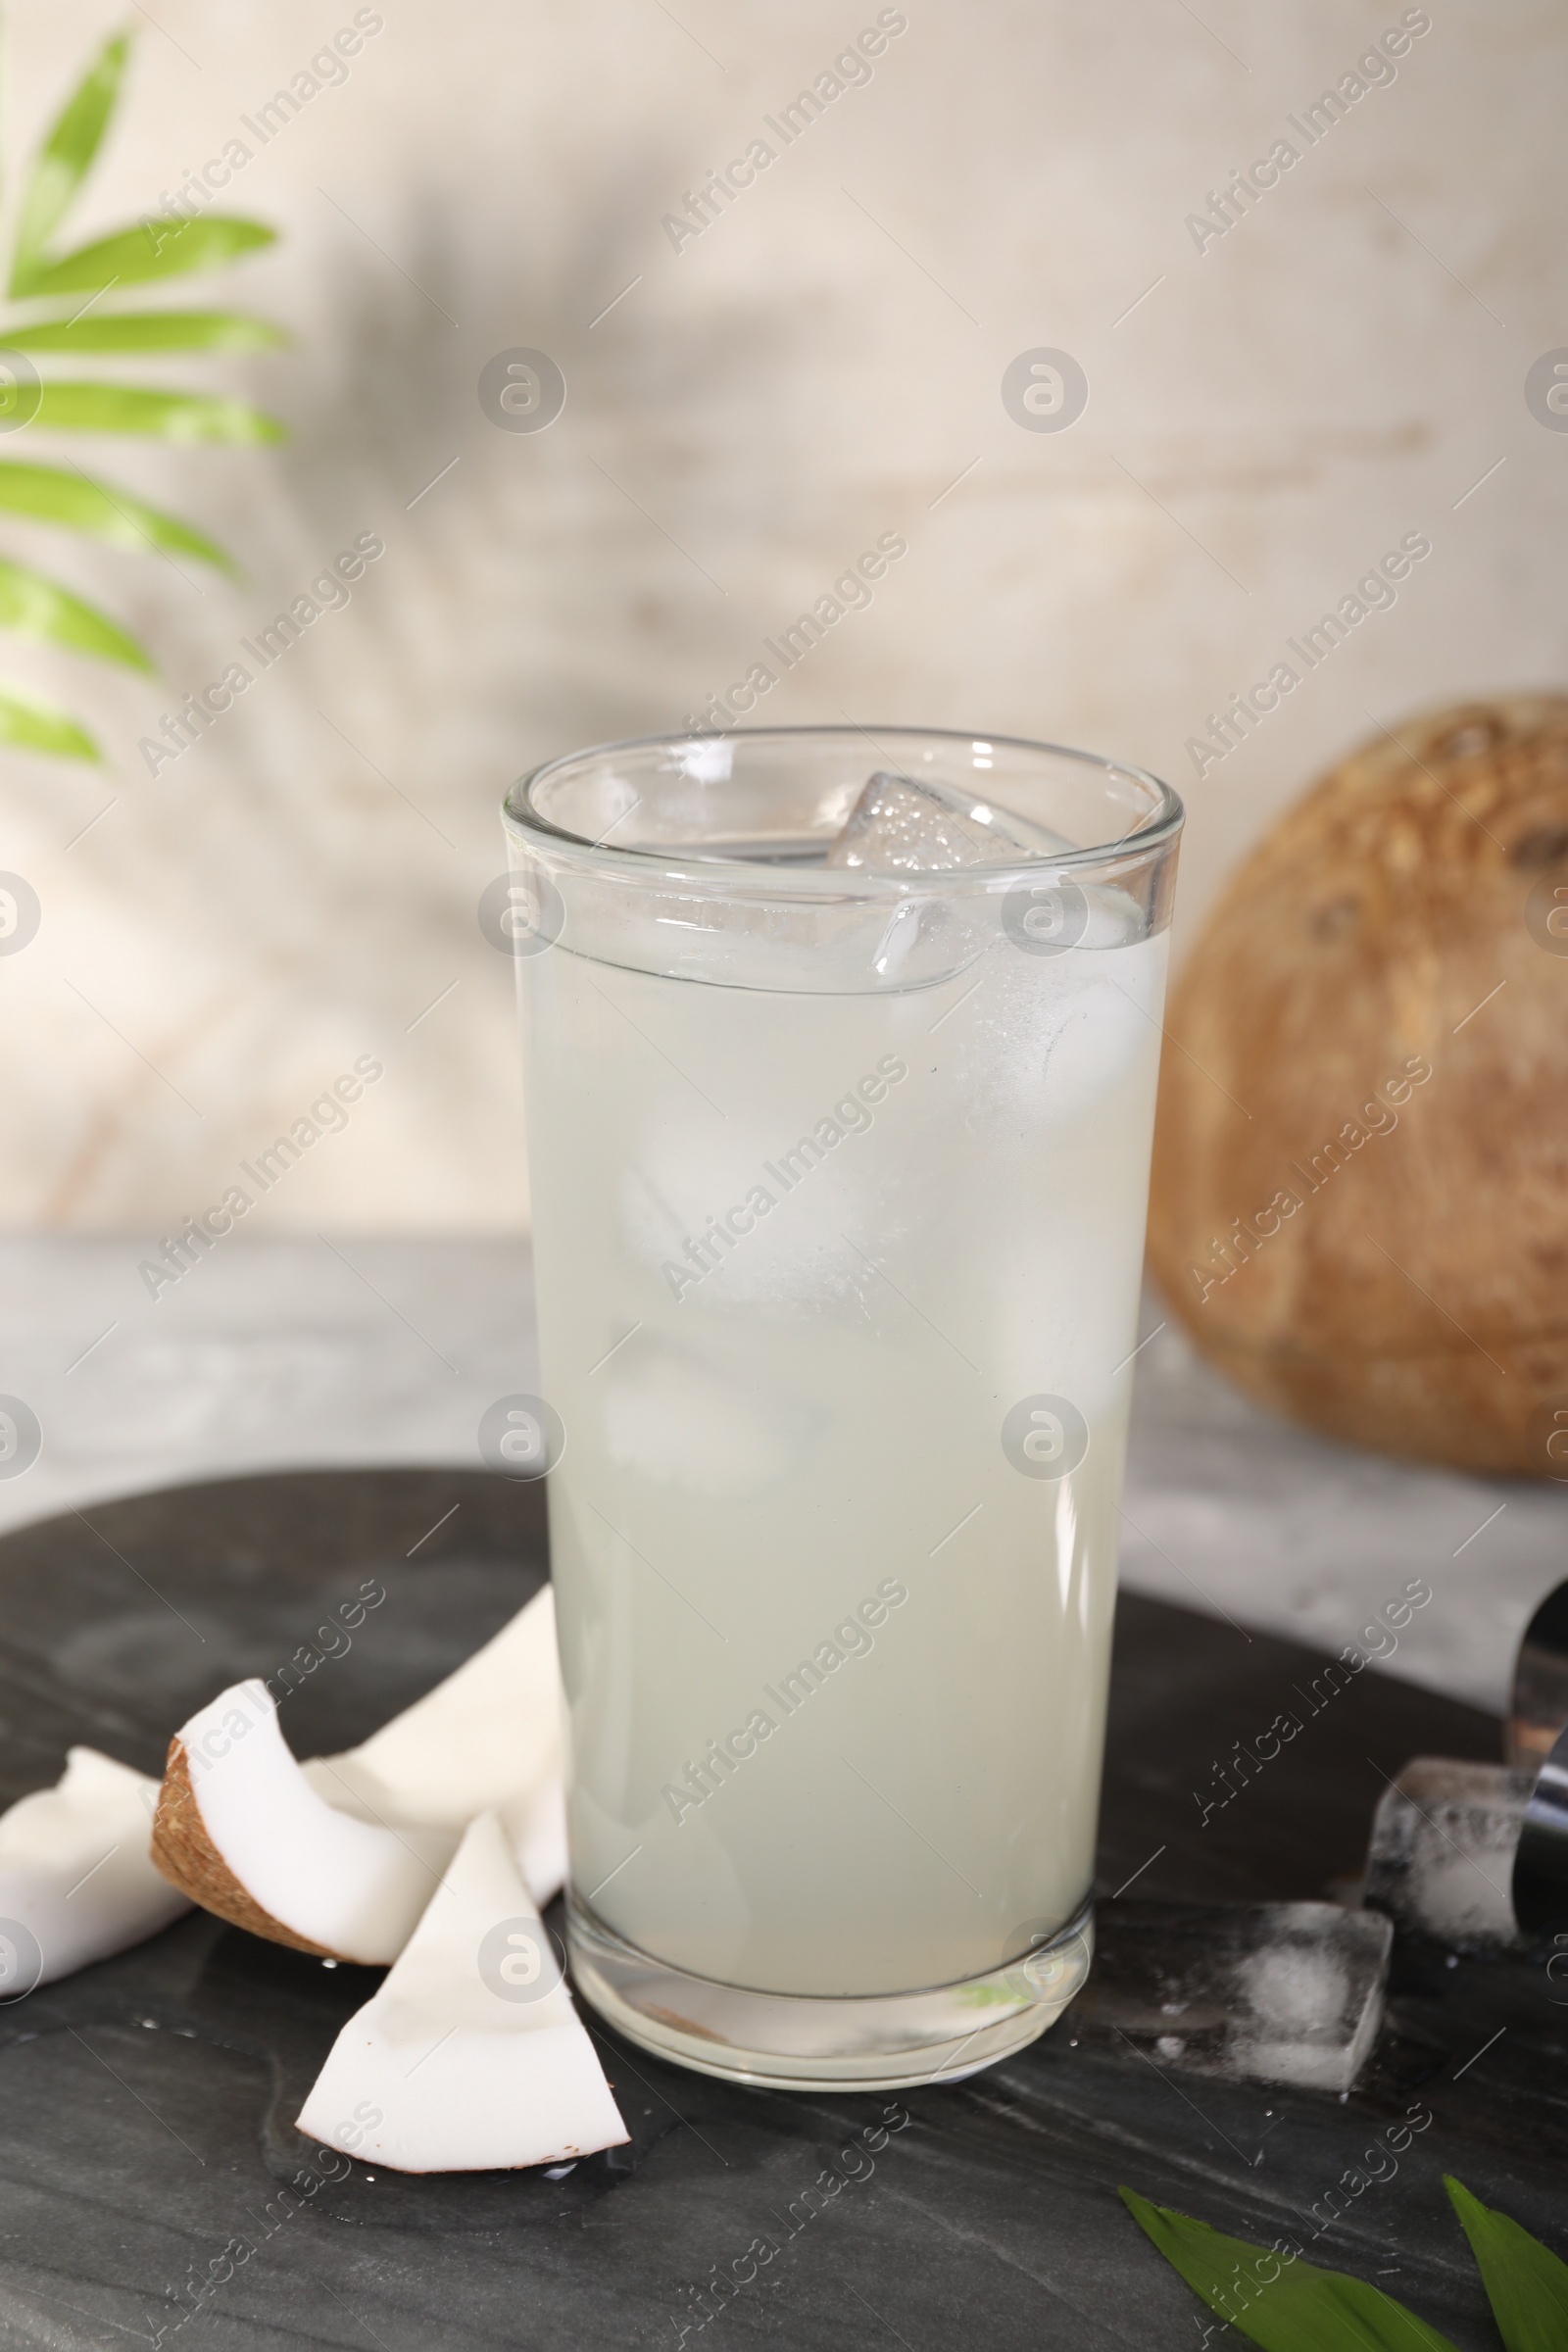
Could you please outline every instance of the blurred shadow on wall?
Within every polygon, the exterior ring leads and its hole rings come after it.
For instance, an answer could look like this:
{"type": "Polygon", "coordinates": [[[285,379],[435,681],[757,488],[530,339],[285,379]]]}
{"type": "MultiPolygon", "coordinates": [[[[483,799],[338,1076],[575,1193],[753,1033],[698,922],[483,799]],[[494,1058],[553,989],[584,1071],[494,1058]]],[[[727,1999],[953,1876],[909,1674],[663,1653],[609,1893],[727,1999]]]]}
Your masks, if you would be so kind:
{"type": "MultiPolygon", "coordinates": [[[[748,598],[760,552],[807,541],[822,499],[820,425],[791,392],[788,312],[766,296],[692,304],[671,333],[666,282],[658,311],[637,286],[597,325],[589,323],[638,271],[667,271],[673,260],[625,233],[630,203],[606,194],[563,248],[520,259],[492,233],[481,246],[447,194],[410,192],[396,267],[359,239],[338,240],[322,258],[329,333],[312,335],[296,356],[290,402],[297,435],[276,462],[298,569],[322,556],[322,516],[366,517],[397,555],[376,609],[387,705],[425,737],[433,712],[457,713],[466,756],[510,776],[526,757],[597,735],[635,732],[681,715],[777,617],[770,597],[748,598]],[[496,352],[520,346],[550,353],[567,379],[565,412],[546,433],[505,433],[480,412],[477,377],[496,352]]],[[[627,176],[640,188],[668,179],[651,167],[627,176]]]]}

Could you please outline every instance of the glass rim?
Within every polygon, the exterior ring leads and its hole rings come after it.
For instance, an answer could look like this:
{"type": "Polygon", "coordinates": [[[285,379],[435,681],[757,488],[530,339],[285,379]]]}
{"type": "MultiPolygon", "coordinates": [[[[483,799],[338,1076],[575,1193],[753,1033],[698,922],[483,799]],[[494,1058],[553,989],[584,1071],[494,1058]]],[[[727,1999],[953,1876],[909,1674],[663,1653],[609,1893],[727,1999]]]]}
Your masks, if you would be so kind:
{"type": "Polygon", "coordinates": [[[820,887],[825,877],[858,891],[881,888],[903,893],[995,876],[1102,865],[1169,849],[1184,826],[1186,809],[1178,793],[1152,772],[1133,762],[1064,745],[972,729],[811,723],[791,726],[734,728],[709,734],[670,731],[608,741],[560,755],[524,772],[507,791],[500,806],[504,824],[576,861],[630,878],[657,869],[711,884],[722,874],[734,888],[743,875],[820,887]],[[644,848],[595,841],[554,823],[537,808],[534,795],[552,776],[611,756],[687,746],[806,739],[847,740],[856,736],[961,744],[968,748],[979,742],[1044,758],[1070,761],[1087,770],[1128,778],[1150,791],[1152,806],[1145,822],[1104,841],[1037,858],[910,872],[780,866],[760,860],[704,857],[697,844],[662,844],[644,848]]]}

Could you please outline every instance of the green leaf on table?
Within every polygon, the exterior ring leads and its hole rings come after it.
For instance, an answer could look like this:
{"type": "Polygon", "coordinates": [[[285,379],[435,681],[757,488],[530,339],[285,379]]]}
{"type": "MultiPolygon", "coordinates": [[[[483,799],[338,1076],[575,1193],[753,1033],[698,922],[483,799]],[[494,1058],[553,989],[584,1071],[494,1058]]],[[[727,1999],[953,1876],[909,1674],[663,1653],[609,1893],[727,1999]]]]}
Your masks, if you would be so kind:
{"type": "Polygon", "coordinates": [[[1445,2185],[1474,2253],[1506,2352],[1561,2352],[1568,2343],[1568,2266],[1506,2215],[1483,2205],[1457,2180],[1445,2175],[1445,2185]]]}
{"type": "Polygon", "coordinates": [[[142,648],[109,618],[56,583],[30,569],[0,560],[0,626],[30,638],[62,646],[68,650],[150,672],[156,666],[142,648]]]}
{"type": "Polygon", "coordinates": [[[68,713],[13,684],[0,683],[0,744],[52,756],[99,761],[102,756],[96,743],[68,713]]]}
{"type": "Polygon", "coordinates": [[[245,314],[189,310],[153,313],[90,314],[76,318],[42,321],[4,332],[2,348],[81,353],[133,353],[195,350],[232,354],[278,347],[288,339],[282,330],[264,318],[245,314]]]}
{"type": "Polygon", "coordinates": [[[231,398],[126,387],[105,382],[49,382],[43,383],[32,423],[43,429],[146,435],[176,443],[219,443],[248,445],[283,440],[285,427],[248,403],[231,398]]]}
{"type": "Polygon", "coordinates": [[[0,511],[80,532],[129,552],[145,553],[149,548],[171,556],[185,555],[233,575],[237,568],[220,548],[196,530],[119,488],[112,491],[77,471],[0,460],[0,511]]]}
{"type": "Polygon", "coordinates": [[[116,104],[128,47],[127,36],[121,34],[109,39],[58,118],[34,163],[23,200],[17,233],[18,260],[37,254],[65,213],[91,167],[116,104]]]}
{"type": "Polygon", "coordinates": [[[208,215],[187,220],[156,220],[119,232],[59,257],[18,256],[10,290],[17,299],[34,299],[66,293],[99,294],[118,284],[130,285],[220,267],[275,241],[275,232],[260,223],[229,216],[208,215]]]}
{"type": "Polygon", "coordinates": [[[1456,2352],[1451,2343],[1396,2301],[1362,2280],[1275,2254],[1272,2248],[1226,2236],[1198,2221],[1152,2203],[1123,2186],[1120,2197],[1153,2243],[1206,2304],[1266,2352],[1456,2352]]]}

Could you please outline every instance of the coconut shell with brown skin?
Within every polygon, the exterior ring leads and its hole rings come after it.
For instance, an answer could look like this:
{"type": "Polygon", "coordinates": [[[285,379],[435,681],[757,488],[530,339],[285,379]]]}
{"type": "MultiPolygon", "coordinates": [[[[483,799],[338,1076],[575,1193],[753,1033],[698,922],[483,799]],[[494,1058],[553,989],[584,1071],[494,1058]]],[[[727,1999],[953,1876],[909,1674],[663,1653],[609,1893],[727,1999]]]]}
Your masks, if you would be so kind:
{"type": "Polygon", "coordinates": [[[1568,698],[1543,694],[1493,698],[1415,718],[1367,742],[1294,807],[1246,861],[1213,912],[1170,1001],[1154,1150],[1150,1234],[1151,1260],[1170,1304],[1202,1352],[1253,1396],[1320,1430],[1385,1451],[1478,1471],[1568,1478],[1568,698]]]}
{"type": "Polygon", "coordinates": [[[188,1756],[178,1736],[172,1740],[157,1805],[150,1845],[151,1857],[160,1874],[200,1907],[258,1936],[312,1954],[338,1958],[282,1924],[258,1904],[232,1873],[209,1836],[191,1781],[188,1756]]]}

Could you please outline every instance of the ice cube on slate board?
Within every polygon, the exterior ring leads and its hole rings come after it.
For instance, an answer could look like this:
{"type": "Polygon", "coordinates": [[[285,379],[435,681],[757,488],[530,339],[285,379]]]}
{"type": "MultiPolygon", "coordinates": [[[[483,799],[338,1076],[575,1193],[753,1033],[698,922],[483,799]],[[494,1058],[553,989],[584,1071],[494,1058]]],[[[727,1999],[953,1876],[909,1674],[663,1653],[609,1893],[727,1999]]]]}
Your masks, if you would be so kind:
{"type": "Polygon", "coordinates": [[[1373,1821],[1366,1867],[1365,1901],[1405,1928],[1420,1931],[1451,1944],[1499,1946],[1513,1942],[1517,1934],[1511,1896],[1513,1862],[1535,1775],[1502,1766],[1429,1757],[1409,1761],[1380,1799],[1373,1821]]]}
{"type": "Polygon", "coordinates": [[[927,872],[1010,863],[1061,855],[1073,847],[1067,840],[1007,811],[997,810],[973,792],[879,770],[870,777],[823,860],[829,868],[867,868],[883,872],[927,872]]]}
{"type": "Polygon", "coordinates": [[[1349,2089],[1371,2050],[1381,2022],[1394,1928],[1378,1914],[1310,1902],[1241,1906],[1122,1902],[1105,1906],[1098,1917],[1095,1968],[1070,2016],[1077,2031],[1125,2050],[1129,2044],[1161,2068],[1334,2091],[1349,2089]]]}

